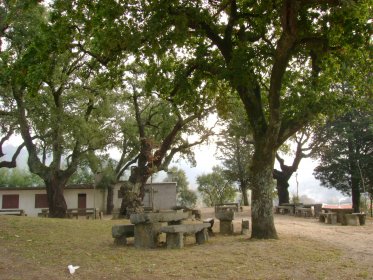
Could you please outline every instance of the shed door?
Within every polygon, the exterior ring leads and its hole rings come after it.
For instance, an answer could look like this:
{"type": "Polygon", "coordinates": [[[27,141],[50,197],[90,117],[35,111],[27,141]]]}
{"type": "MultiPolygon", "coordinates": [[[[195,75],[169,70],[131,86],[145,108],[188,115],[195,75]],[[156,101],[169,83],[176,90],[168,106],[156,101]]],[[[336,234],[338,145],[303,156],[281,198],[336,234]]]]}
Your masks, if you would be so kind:
{"type": "MultiPolygon", "coordinates": [[[[86,194],[84,193],[82,194],[78,194],[78,208],[86,208],[86,194]]],[[[83,215],[85,214],[85,210],[81,211],[79,211],[79,214],[83,215]]]]}

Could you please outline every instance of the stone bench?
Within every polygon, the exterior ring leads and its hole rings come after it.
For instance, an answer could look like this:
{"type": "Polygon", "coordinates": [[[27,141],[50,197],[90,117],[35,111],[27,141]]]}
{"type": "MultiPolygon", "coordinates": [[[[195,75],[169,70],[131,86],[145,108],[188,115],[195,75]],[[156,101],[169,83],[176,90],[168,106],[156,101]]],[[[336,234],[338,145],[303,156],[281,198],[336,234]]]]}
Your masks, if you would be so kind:
{"type": "Polygon", "coordinates": [[[11,215],[22,216],[26,216],[25,211],[21,209],[0,209],[0,215],[11,215]]]}
{"type": "Polygon", "coordinates": [[[127,238],[130,237],[134,237],[134,225],[116,225],[112,226],[112,236],[114,239],[114,244],[117,245],[126,245],[127,243],[127,238]]]}
{"type": "Polygon", "coordinates": [[[295,210],[295,216],[302,217],[311,217],[313,216],[312,209],[310,208],[300,207],[296,207],[295,210]]]}
{"type": "Polygon", "coordinates": [[[319,217],[319,221],[324,223],[331,224],[336,224],[337,222],[337,213],[320,213],[319,217]]]}
{"type": "Polygon", "coordinates": [[[275,213],[280,214],[284,214],[282,215],[288,214],[293,215],[294,207],[292,206],[276,206],[275,209],[275,213]]]}
{"type": "Polygon", "coordinates": [[[214,236],[213,230],[214,220],[213,218],[208,218],[204,220],[203,219],[203,223],[208,223],[211,225],[208,228],[208,232],[210,236],[214,236]]]}
{"type": "Polygon", "coordinates": [[[71,218],[76,217],[74,218],[78,219],[78,216],[86,216],[87,219],[91,218],[94,219],[96,218],[97,210],[98,209],[92,208],[68,208],[66,214],[67,218],[71,218]]]}
{"type": "Polygon", "coordinates": [[[350,213],[352,214],[347,213],[343,215],[341,223],[343,224],[341,225],[348,225],[353,226],[364,225],[365,223],[366,214],[364,213],[350,213]]]}
{"type": "Polygon", "coordinates": [[[130,219],[131,223],[135,225],[135,233],[134,244],[136,248],[156,248],[159,243],[160,228],[164,225],[162,224],[168,222],[168,225],[172,225],[181,224],[182,221],[187,219],[190,215],[186,212],[180,211],[163,211],[165,212],[149,213],[138,213],[130,215],[130,219]]]}
{"type": "Polygon", "coordinates": [[[197,244],[201,244],[205,243],[208,239],[208,234],[207,229],[212,225],[209,223],[200,223],[198,224],[189,224],[173,225],[165,226],[160,228],[160,232],[166,233],[166,240],[167,248],[171,249],[174,248],[184,248],[184,234],[195,234],[196,242],[197,244]]]}

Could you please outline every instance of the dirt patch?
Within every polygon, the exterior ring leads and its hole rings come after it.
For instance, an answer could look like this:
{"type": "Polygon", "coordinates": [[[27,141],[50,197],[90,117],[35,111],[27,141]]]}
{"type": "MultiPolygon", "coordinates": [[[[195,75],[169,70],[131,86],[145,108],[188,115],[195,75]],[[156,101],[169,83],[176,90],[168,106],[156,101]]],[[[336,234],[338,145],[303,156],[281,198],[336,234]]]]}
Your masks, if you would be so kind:
{"type": "MultiPolygon", "coordinates": [[[[186,237],[185,248],[178,250],[167,250],[164,246],[150,250],[140,250],[133,247],[133,238],[126,247],[114,247],[111,232],[112,225],[128,222],[121,220],[104,220],[100,221],[47,219],[24,217],[0,217],[0,279],[152,279],[303,279],[372,279],[373,271],[371,264],[373,260],[372,251],[373,221],[369,219],[364,227],[346,227],[338,225],[325,225],[316,220],[276,215],[275,220],[277,230],[280,236],[280,240],[250,240],[248,235],[239,235],[241,218],[249,218],[249,209],[237,214],[234,224],[236,235],[230,236],[217,234],[204,245],[196,245],[194,237],[186,237]],[[81,266],[74,275],[69,275],[66,267],[70,264],[81,266]]],[[[202,211],[202,217],[213,216],[211,209],[202,211]]],[[[218,231],[219,224],[217,221],[213,230],[218,231]]]]}
{"type": "Polygon", "coordinates": [[[373,219],[368,218],[365,226],[341,226],[340,224],[334,225],[321,223],[316,219],[311,218],[307,219],[283,215],[276,215],[275,220],[276,228],[280,236],[283,235],[291,235],[299,237],[303,237],[322,242],[335,246],[342,250],[351,257],[353,257],[359,260],[373,260],[373,219]]]}

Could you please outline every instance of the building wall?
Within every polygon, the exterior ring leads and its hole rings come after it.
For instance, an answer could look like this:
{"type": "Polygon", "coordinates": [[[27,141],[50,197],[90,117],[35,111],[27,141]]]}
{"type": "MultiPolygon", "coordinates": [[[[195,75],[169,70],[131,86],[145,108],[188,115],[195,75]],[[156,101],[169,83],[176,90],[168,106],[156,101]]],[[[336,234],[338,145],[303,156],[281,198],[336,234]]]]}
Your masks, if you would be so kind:
{"type": "MultiPolygon", "coordinates": [[[[150,192],[152,186],[153,188],[154,200],[154,210],[170,209],[176,206],[176,183],[172,182],[158,183],[147,184],[145,188],[146,188],[146,193],[142,204],[146,207],[151,207],[151,203],[150,192]]],[[[114,197],[113,201],[114,205],[114,211],[117,212],[120,210],[122,199],[118,195],[120,187],[122,184],[122,181],[114,186],[114,197]]]]}
{"type": "MultiPolygon", "coordinates": [[[[46,190],[40,188],[18,189],[14,188],[10,189],[4,188],[0,188],[0,209],[2,209],[2,200],[3,195],[15,194],[19,194],[19,209],[23,209],[28,216],[32,216],[36,217],[41,212],[41,208],[35,208],[35,194],[46,194],[46,190]]],[[[78,208],[78,194],[82,193],[86,194],[86,208],[97,208],[101,210],[104,209],[104,191],[98,189],[94,190],[93,188],[85,188],[81,189],[77,188],[72,189],[66,188],[64,191],[64,195],[66,202],[68,208],[78,208]]]]}
{"type": "MultiPolygon", "coordinates": [[[[176,183],[154,183],[146,185],[147,192],[143,201],[144,206],[151,207],[150,189],[153,188],[154,200],[153,198],[154,205],[153,203],[154,210],[172,209],[176,204],[176,183]]],[[[86,194],[86,208],[97,208],[101,211],[106,211],[106,206],[107,190],[88,188],[81,188],[75,187],[73,188],[66,188],[64,191],[64,196],[67,204],[67,208],[78,208],[78,194],[86,194]]],[[[0,209],[2,209],[2,195],[17,194],[19,195],[19,209],[24,210],[27,215],[36,217],[41,212],[41,208],[35,208],[35,194],[46,194],[46,190],[43,188],[0,188],[0,209]]],[[[121,182],[114,187],[114,211],[119,211],[122,199],[118,195],[121,184],[121,182]]]]}
{"type": "Polygon", "coordinates": [[[153,193],[153,210],[162,210],[171,209],[176,206],[176,183],[154,183],[151,185],[146,185],[146,189],[147,191],[144,197],[143,203],[145,207],[151,207],[152,205],[151,193],[153,193]],[[151,191],[153,188],[153,192],[151,191]]]}

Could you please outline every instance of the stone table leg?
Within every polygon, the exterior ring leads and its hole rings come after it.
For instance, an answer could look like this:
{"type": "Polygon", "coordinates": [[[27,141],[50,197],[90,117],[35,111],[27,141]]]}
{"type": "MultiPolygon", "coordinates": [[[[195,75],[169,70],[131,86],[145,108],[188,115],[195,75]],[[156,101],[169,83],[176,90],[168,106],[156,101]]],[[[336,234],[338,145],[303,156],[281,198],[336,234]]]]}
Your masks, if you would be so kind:
{"type": "Polygon", "coordinates": [[[170,249],[178,248],[179,249],[184,247],[184,237],[182,232],[177,232],[175,233],[168,233],[166,234],[166,238],[167,248],[170,249]]]}
{"type": "Polygon", "coordinates": [[[156,248],[159,242],[159,230],[161,226],[161,223],[140,223],[135,225],[134,232],[134,244],[136,248],[156,248]]]}
{"type": "Polygon", "coordinates": [[[204,228],[204,229],[200,231],[195,234],[196,242],[198,244],[204,244],[208,239],[208,232],[207,228],[204,228]]]}
{"type": "Polygon", "coordinates": [[[220,220],[220,233],[223,234],[233,234],[233,227],[232,220],[220,220]]]}
{"type": "Polygon", "coordinates": [[[125,246],[127,244],[127,240],[126,236],[122,236],[120,237],[116,237],[114,240],[114,244],[118,246],[125,246]]]}

